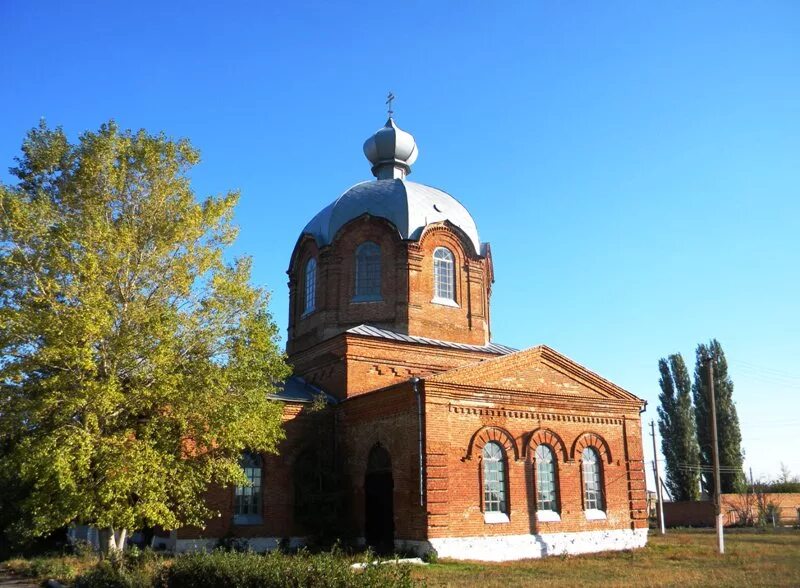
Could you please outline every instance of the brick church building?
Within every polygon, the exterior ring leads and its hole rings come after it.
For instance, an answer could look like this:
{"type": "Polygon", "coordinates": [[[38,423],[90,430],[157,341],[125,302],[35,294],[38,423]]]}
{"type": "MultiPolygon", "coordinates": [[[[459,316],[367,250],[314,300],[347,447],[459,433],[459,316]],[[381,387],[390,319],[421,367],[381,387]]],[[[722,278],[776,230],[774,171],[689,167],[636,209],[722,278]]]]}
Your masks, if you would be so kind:
{"type": "Polygon", "coordinates": [[[288,264],[290,307],[287,353],[295,372],[275,398],[283,404],[286,435],[278,455],[245,455],[244,468],[253,485],[216,491],[208,499],[222,514],[201,530],[180,530],[171,537],[177,551],[209,545],[224,537],[245,538],[254,550],[275,548],[280,541],[298,545],[317,532],[324,520],[330,532],[383,549],[436,550],[441,557],[484,560],[503,560],[641,547],[646,543],[647,519],[640,414],[644,401],[543,344],[520,351],[491,342],[490,301],[494,276],[490,245],[480,240],[475,221],[463,205],[444,191],[407,180],[418,152],[414,138],[389,119],[363,146],[376,180],[356,184],[320,212],[303,228],[288,264]]]}

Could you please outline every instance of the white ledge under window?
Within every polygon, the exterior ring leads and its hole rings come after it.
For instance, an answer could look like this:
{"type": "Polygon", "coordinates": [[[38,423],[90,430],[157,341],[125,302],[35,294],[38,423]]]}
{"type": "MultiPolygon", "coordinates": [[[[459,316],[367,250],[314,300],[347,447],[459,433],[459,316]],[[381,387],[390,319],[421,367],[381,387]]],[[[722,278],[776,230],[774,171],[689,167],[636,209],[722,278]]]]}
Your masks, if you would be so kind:
{"type": "Polygon", "coordinates": [[[493,524],[506,523],[511,522],[507,514],[502,512],[484,512],[484,522],[488,524],[493,524]]]}
{"type": "Polygon", "coordinates": [[[551,510],[538,510],[536,513],[537,520],[541,522],[560,522],[561,520],[560,514],[558,512],[551,510]]]}
{"type": "Polygon", "coordinates": [[[435,297],[430,301],[434,304],[444,305],[457,308],[461,308],[454,300],[447,298],[435,297]]]}
{"type": "Polygon", "coordinates": [[[588,509],[584,511],[585,513],[586,520],[603,520],[607,519],[606,512],[596,509],[588,509]]]}

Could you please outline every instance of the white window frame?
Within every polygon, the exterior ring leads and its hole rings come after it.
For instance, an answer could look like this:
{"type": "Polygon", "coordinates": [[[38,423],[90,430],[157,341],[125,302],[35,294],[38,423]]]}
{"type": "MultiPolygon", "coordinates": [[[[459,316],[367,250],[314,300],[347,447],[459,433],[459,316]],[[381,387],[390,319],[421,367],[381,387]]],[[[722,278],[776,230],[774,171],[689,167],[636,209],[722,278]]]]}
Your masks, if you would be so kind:
{"type": "Polygon", "coordinates": [[[537,446],[534,455],[534,469],[537,516],[537,520],[544,522],[556,522],[561,520],[559,512],[557,476],[556,467],[556,453],[550,445],[542,443],[537,446]],[[549,496],[545,499],[541,498],[545,493],[549,496]],[[550,507],[543,509],[543,505],[550,507]],[[546,450],[547,455],[543,455],[546,450]]]}
{"type": "Polygon", "coordinates": [[[607,518],[606,513],[605,494],[603,486],[603,474],[600,454],[595,447],[585,447],[581,456],[581,471],[584,511],[587,520],[602,520],[607,518]]]}
{"type": "Polygon", "coordinates": [[[445,247],[438,247],[434,250],[433,257],[433,273],[434,295],[432,302],[438,304],[449,306],[458,307],[456,300],[456,288],[455,255],[451,250],[445,247]]]}
{"type": "Polygon", "coordinates": [[[505,452],[502,445],[494,440],[486,443],[482,449],[482,504],[485,523],[505,523],[509,522],[508,510],[507,481],[508,470],[506,460],[505,452]]]}

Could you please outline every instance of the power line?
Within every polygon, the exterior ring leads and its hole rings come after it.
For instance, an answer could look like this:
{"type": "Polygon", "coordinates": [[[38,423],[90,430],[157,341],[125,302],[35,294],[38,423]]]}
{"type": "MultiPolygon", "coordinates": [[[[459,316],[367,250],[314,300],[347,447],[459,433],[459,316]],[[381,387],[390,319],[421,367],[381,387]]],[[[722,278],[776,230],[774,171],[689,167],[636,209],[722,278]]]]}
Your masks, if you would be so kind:
{"type": "Polygon", "coordinates": [[[782,370],[755,364],[742,360],[733,360],[732,363],[747,370],[751,370],[757,372],[772,374],[777,376],[800,381],[800,375],[782,370]]]}

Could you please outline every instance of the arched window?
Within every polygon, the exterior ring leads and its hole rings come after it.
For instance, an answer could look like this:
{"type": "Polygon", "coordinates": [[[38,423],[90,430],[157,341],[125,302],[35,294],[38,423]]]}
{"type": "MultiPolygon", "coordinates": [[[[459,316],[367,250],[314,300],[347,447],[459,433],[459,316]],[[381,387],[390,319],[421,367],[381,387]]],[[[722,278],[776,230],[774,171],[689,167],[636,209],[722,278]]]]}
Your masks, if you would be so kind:
{"type": "Polygon", "coordinates": [[[485,514],[495,513],[500,514],[507,514],[505,458],[502,446],[495,441],[485,443],[482,454],[484,503],[484,510],[485,514]]]}
{"type": "Polygon", "coordinates": [[[555,461],[552,448],[545,444],[541,444],[537,446],[535,454],[536,478],[537,502],[537,510],[542,511],[558,511],[556,492],[555,461]]]}
{"type": "Polygon", "coordinates": [[[602,485],[602,478],[600,460],[597,450],[592,447],[586,447],[582,453],[582,473],[584,489],[584,510],[588,510],[604,511],[605,508],[602,485]]]}
{"type": "Polygon", "coordinates": [[[367,241],[358,246],[355,255],[355,293],[354,300],[360,301],[381,300],[381,251],[380,246],[373,242],[367,241]]]}
{"type": "Polygon", "coordinates": [[[449,250],[442,247],[437,247],[434,252],[434,300],[455,302],[454,254],[449,250]]]}
{"type": "Polygon", "coordinates": [[[246,451],[240,460],[240,464],[250,485],[236,487],[234,497],[234,522],[238,524],[252,524],[261,522],[261,493],[262,463],[261,456],[246,451]]]}
{"type": "Polygon", "coordinates": [[[316,270],[317,266],[316,259],[312,257],[306,263],[304,275],[304,307],[303,314],[311,313],[315,308],[316,286],[316,270]]]}

